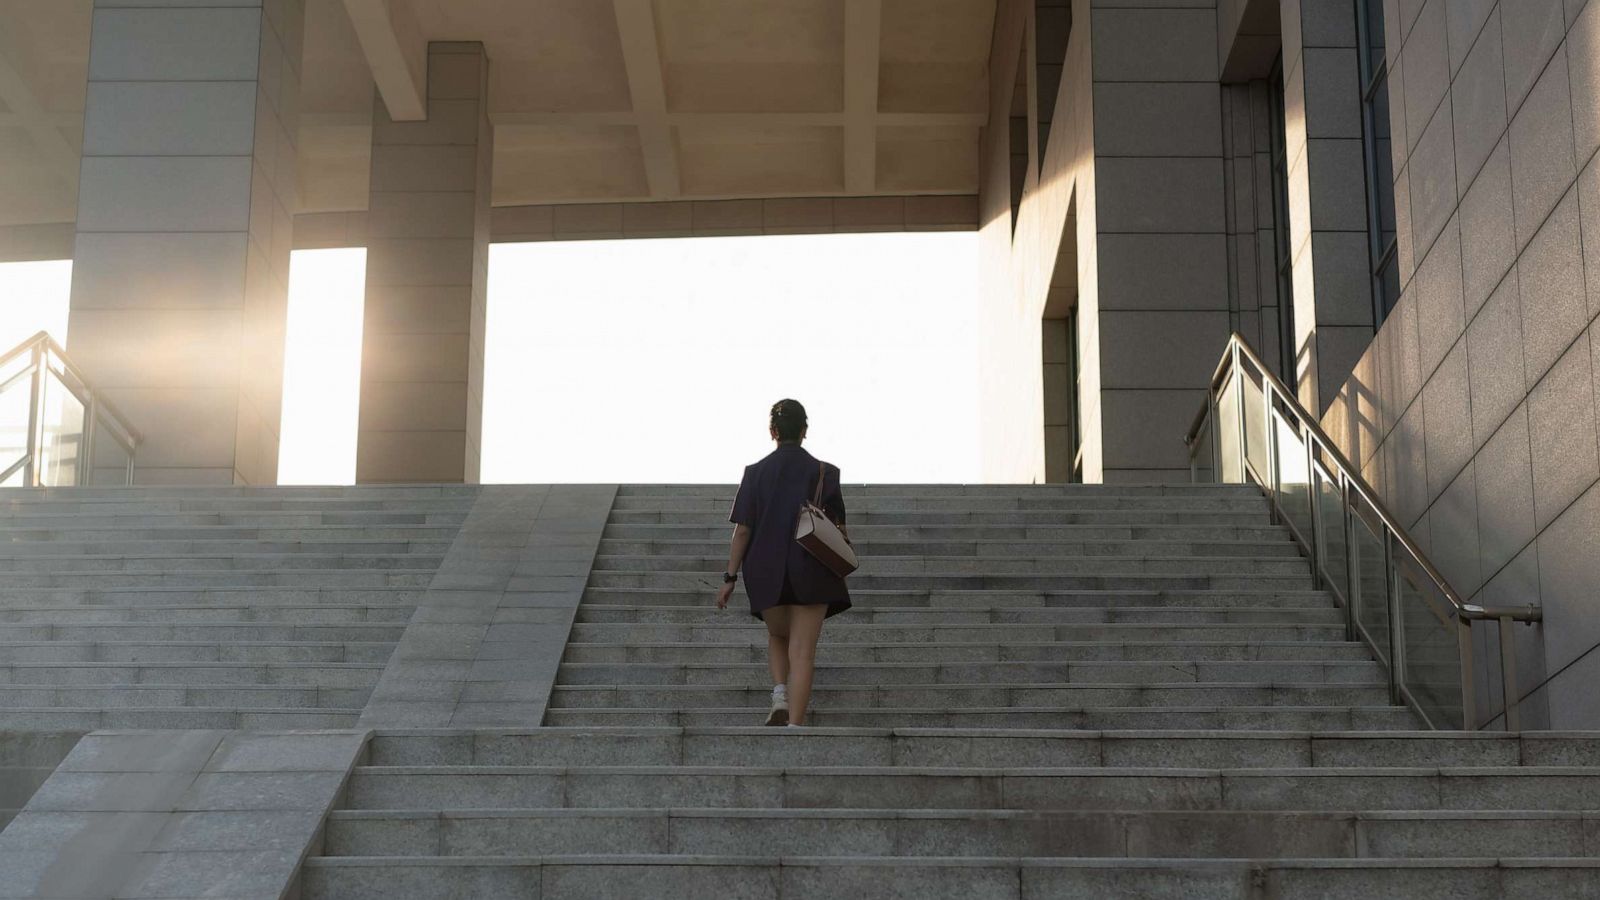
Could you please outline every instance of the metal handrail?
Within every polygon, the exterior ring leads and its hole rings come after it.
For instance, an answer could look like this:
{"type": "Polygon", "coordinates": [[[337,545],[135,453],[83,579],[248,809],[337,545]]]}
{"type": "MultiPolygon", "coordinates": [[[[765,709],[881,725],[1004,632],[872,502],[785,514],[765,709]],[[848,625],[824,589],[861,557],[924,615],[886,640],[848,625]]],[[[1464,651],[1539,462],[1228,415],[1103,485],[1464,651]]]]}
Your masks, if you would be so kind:
{"type": "Polygon", "coordinates": [[[28,362],[0,385],[2,391],[23,378],[31,379],[25,453],[21,458],[0,472],[1,484],[21,470],[25,486],[44,486],[44,477],[40,464],[40,449],[45,437],[44,409],[45,389],[50,376],[83,407],[82,429],[78,436],[80,446],[76,461],[74,484],[87,484],[94,473],[94,449],[100,428],[107,425],[106,433],[125,452],[124,477],[126,484],[133,484],[134,455],[143,438],[115,405],[96,390],[85,375],[66,355],[65,351],[47,332],[41,331],[0,355],[0,370],[27,356],[28,362]]]}
{"type": "MultiPolygon", "coordinates": [[[[1475,727],[1476,717],[1470,623],[1494,619],[1499,622],[1505,705],[1504,720],[1508,731],[1519,727],[1514,648],[1510,627],[1511,622],[1535,623],[1543,619],[1539,605],[1494,607],[1468,603],[1436,568],[1366,480],[1293,393],[1266,365],[1240,334],[1232,334],[1208,385],[1207,397],[1183,437],[1190,450],[1192,476],[1198,478],[1196,442],[1209,420],[1212,426],[1213,466],[1217,481],[1222,480],[1219,400],[1230,380],[1236,387],[1239,477],[1247,481],[1253,478],[1268,496],[1275,516],[1308,552],[1316,578],[1345,604],[1350,634],[1370,638],[1355,618],[1359,589],[1352,517],[1359,515],[1352,500],[1357,496],[1377,520],[1384,547],[1384,566],[1390,633],[1388,664],[1393,698],[1411,703],[1430,725],[1435,724],[1408,688],[1405,680],[1403,623],[1399,614],[1399,562],[1390,541],[1399,547],[1450,604],[1463,633],[1458,633],[1462,670],[1462,726],[1475,727]],[[1306,447],[1306,490],[1312,534],[1304,535],[1279,506],[1279,450],[1273,415],[1291,427],[1306,447]],[[1347,588],[1353,596],[1345,598],[1323,570],[1318,531],[1323,527],[1318,475],[1339,488],[1343,503],[1347,588]],[[1244,389],[1246,363],[1261,382],[1270,473],[1261,474],[1249,460],[1244,389]]],[[[1447,626],[1448,618],[1434,610],[1434,616],[1447,626]]]]}

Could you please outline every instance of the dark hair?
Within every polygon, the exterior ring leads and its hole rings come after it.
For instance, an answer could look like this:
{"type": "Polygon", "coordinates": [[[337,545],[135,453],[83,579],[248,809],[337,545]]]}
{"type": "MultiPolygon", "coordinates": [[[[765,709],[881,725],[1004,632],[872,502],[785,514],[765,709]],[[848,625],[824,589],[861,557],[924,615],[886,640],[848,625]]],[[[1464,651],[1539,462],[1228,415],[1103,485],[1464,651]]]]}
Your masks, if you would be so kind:
{"type": "Polygon", "coordinates": [[[776,431],[780,441],[798,441],[807,427],[807,415],[805,409],[798,401],[791,399],[783,399],[773,405],[770,412],[770,427],[776,431]]]}

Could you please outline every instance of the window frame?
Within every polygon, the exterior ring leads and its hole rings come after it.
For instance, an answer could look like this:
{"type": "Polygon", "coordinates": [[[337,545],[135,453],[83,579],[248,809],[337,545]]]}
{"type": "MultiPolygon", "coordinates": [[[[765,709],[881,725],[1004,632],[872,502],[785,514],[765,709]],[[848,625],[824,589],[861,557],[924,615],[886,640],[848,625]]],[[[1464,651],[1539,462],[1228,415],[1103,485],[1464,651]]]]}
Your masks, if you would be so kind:
{"type": "MultiPolygon", "coordinates": [[[[1372,40],[1374,23],[1380,29],[1384,27],[1382,0],[1355,0],[1358,59],[1358,75],[1361,93],[1364,168],[1368,223],[1369,271],[1374,326],[1381,326],[1398,302],[1400,289],[1397,271],[1392,293],[1385,274],[1397,265],[1398,243],[1398,221],[1394,208],[1396,201],[1393,180],[1383,186],[1380,174],[1383,170],[1378,156],[1377,135],[1378,129],[1377,112],[1379,92],[1388,92],[1386,44],[1375,47],[1372,40]],[[1386,238],[1383,227],[1385,205],[1396,226],[1395,234],[1386,238]]],[[[1392,157],[1388,171],[1393,172],[1392,157]]],[[[1390,134],[1391,147],[1395,136],[1390,134]]]]}

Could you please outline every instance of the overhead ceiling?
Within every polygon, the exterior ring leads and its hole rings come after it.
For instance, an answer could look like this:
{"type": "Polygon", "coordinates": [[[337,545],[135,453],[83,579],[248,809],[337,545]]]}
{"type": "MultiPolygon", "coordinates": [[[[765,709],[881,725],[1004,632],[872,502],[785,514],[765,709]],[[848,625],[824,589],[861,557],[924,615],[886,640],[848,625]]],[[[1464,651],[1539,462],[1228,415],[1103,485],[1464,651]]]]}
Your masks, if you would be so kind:
{"type": "MultiPolygon", "coordinates": [[[[371,19],[360,12],[376,2],[389,20],[407,24],[379,37],[395,42],[483,41],[490,60],[489,114],[495,126],[495,205],[775,196],[972,193],[977,189],[978,130],[986,115],[986,72],[996,0],[307,0],[300,134],[301,212],[365,209],[373,102],[386,102],[396,115],[407,106],[406,73],[369,61],[371,19]]],[[[92,0],[6,0],[0,3],[0,225],[73,219],[92,0]]]]}

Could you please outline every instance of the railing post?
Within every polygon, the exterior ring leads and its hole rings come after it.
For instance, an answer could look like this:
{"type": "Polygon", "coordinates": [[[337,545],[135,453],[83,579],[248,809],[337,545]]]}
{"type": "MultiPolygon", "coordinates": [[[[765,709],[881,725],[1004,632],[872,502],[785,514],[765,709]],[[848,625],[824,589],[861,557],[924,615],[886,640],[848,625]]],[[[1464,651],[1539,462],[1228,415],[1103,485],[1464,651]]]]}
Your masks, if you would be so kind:
{"type": "Polygon", "coordinates": [[[1404,670],[1404,660],[1403,617],[1401,613],[1402,593],[1400,582],[1399,568],[1395,561],[1393,532],[1385,524],[1383,528],[1384,562],[1384,571],[1386,586],[1386,603],[1389,622],[1390,648],[1390,674],[1392,702],[1399,704],[1403,702],[1404,670]]]}
{"type": "Polygon", "coordinates": [[[37,487],[41,476],[38,456],[43,413],[42,407],[43,397],[43,369],[42,344],[35,344],[30,353],[32,368],[30,389],[29,412],[23,486],[37,487]]]}
{"type": "Polygon", "coordinates": [[[1520,716],[1520,693],[1518,685],[1515,644],[1512,619],[1508,616],[1501,616],[1499,620],[1499,636],[1503,684],[1504,708],[1504,718],[1506,730],[1513,732],[1521,731],[1520,716]]]}
{"type": "Polygon", "coordinates": [[[1345,537],[1347,580],[1348,585],[1346,611],[1347,638],[1356,641],[1358,634],[1358,610],[1361,599],[1359,548],[1356,538],[1355,508],[1352,501],[1355,493],[1350,486],[1348,478],[1342,471],[1339,475],[1339,486],[1343,500],[1344,513],[1342,525],[1345,537]]]}
{"type": "Polygon", "coordinates": [[[1461,616],[1458,611],[1457,618],[1457,630],[1461,684],[1462,728],[1466,730],[1476,730],[1478,718],[1476,710],[1475,651],[1473,644],[1472,621],[1461,616]]]}
{"type": "Polygon", "coordinates": [[[1230,343],[1231,361],[1236,399],[1238,442],[1238,468],[1241,484],[1248,484],[1248,473],[1247,434],[1245,408],[1245,399],[1243,393],[1244,378],[1241,361],[1241,356],[1236,342],[1230,343]]]}

